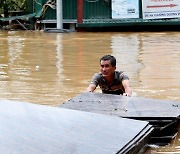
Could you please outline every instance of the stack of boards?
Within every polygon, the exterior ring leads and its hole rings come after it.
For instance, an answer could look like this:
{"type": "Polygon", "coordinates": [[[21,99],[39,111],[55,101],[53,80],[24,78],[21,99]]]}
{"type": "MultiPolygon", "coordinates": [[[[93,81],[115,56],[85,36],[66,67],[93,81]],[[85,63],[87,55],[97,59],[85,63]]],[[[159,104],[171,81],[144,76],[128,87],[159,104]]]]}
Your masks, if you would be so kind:
{"type": "Polygon", "coordinates": [[[69,154],[97,154],[101,153],[106,154],[112,153],[129,154],[135,154],[143,151],[145,146],[150,140],[172,136],[176,131],[177,125],[180,115],[180,108],[178,102],[164,101],[134,97],[130,97],[111,95],[96,93],[84,93],[66,102],[59,107],[53,107],[22,102],[5,100],[0,100],[0,153],[4,153],[8,154],[13,153],[45,153],[50,154],[54,153],[69,154]]]}
{"type": "Polygon", "coordinates": [[[131,119],[141,120],[149,122],[149,124],[153,126],[154,128],[153,134],[151,135],[151,139],[150,143],[162,145],[168,144],[176,135],[178,131],[178,124],[180,117],[180,102],[167,101],[161,100],[153,99],[138,97],[130,97],[115,95],[96,93],[82,93],[82,94],[69,100],[62,105],[60,107],[89,112],[115,116],[131,119]]]}

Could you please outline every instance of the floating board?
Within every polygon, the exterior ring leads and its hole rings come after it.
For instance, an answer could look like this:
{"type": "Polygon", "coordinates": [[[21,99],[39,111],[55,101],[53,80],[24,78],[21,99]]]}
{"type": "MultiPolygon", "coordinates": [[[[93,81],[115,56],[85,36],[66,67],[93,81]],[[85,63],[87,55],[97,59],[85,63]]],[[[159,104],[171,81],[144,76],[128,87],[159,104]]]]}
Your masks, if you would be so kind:
{"type": "Polygon", "coordinates": [[[4,153],[8,154],[13,153],[36,153],[40,154],[43,153],[50,154],[54,153],[67,154],[97,154],[104,153],[102,154],[119,153],[136,153],[142,148],[149,138],[151,133],[153,129],[146,121],[142,121],[127,119],[111,116],[68,109],[40,105],[14,101],[8,101],[4,100],[0,102],[0,153],[4,153]]]}
{"type": "Polygon", "coordinates": [[[151,99],[139,97],[131,97],[116,95],[107,94],[95,93],[88,92],[80,95],[69,100],[62,105],[60,105],[60,107],[85,111],[104,114],[120,116],[120,117],[139,118],[176,118],[180,116],[180,102],[167,101],[161,100],[151,99]]]}

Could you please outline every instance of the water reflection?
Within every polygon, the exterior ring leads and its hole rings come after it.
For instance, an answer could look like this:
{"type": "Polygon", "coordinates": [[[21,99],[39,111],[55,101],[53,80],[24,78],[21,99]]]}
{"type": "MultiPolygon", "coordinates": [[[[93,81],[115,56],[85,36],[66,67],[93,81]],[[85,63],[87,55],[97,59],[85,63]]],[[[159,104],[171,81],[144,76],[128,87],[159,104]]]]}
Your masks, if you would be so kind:
{"type": "Polygon", "coordinates": [[[168,33],[154,33],[153,35],[149,33],[145,33],[141,36],[142,42],[142,47],[140,51],[139,52],[139,57],[138,55],[139,61],[143,64],[144,68],[140,71],[139,75],[139,79],[141,83],[140,89],[137,89],[140,94],[144,96],[149,97],[164,99],[171,100],[179,100],[179,96],[180,92],[179,90],[180,80],[178,80],[180,76],[180,72],[179,65],[180,58],[178,49],[179,47],[179,41],[177,41],[180,37],[180,36],[175,33],[174,34],[172,33],[170,37],[168,33]]]}
{"type": "Polygon", "coordinates": [[[58,88],[53,90],[57,91],[57,94],[60,94],[62,90],[63,89],[59,87],[63,87],[63,82],[64,78],[63,71],[63,52],[62,54],[63,47],[62,40],[62,36],[61,34],[57,34],[56,38],[57,40],[56,39],[57,51],[57,60],[56,64],[57,70],[57,79],[56,83],[58,86],[56,87],[58,88]]]}
{"type": "MultiPolygon", "coordinates": [[[[124,33],[126,34],[121,34],[113,35],[111,39],[111,42],[112,54],[116,57],[117,61],[117,70],[122,70],[126,72],[130,78],[131,80],[130,79],[131,84],[136,85],[134,84],[139,84],[138,74],[139,70],[143,67],[141,63],[138,58],[139,51],[141,47],[142,43],[141,42],[140,35],[137,33],[132,34],[130,33],[124,33]]],[[[135,92],[133,92],[133,95],[135,95],[135,92]]]]}

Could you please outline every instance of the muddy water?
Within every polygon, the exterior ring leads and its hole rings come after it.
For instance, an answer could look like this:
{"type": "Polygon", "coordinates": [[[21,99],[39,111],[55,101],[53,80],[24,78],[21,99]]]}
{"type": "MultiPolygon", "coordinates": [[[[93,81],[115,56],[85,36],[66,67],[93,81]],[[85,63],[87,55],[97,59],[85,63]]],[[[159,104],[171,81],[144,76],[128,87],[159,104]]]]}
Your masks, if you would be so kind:
{"type": "MultiPolygon", "coordinates": [[[[18,31],[12,31],[8,32],[0,30],[0,99],[7,99],[30,102],[45,105],[56,106],[73,97],[85,91],[94,73],[99,71],[99,58],[105,54],[113,54],[117,59],[117,70],[123,70],[129,75],[134,97],[138,96],[165,100],[180,101],[180,32],[161,32],[155,33],[149,32],[127,33],[129,32],[119,33],[81,33],[59,34],[38,32],[18,31]]],[[[150,153],[180,153],[180,134],[176,138],[169,146],[151,150],[150,153]]]]}

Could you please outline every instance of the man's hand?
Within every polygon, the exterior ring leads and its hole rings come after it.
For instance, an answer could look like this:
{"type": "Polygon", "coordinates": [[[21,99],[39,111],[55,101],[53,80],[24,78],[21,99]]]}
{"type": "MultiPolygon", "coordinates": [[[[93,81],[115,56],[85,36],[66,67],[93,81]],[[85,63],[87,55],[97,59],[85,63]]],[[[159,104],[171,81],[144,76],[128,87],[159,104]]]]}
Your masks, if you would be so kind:
{"type": "Polygon", "coordinates": [[[125,93],[123,93],[123,96],[131,96],[132,92],[132,90],[129,84],[129,80],[123,80],[122,83],[125,90],[125,93]]]}
{"type": "Polygon", "coordinates": [[[96,88],[96,86],[92,84],[90,84],[87,89],[87,92],[93,92],[96,88]]]}
{"type": "Polygon", "coordinates": [[[132,96],[127,93],[123,93],[123,96],[132,96]]]}

